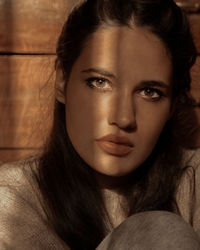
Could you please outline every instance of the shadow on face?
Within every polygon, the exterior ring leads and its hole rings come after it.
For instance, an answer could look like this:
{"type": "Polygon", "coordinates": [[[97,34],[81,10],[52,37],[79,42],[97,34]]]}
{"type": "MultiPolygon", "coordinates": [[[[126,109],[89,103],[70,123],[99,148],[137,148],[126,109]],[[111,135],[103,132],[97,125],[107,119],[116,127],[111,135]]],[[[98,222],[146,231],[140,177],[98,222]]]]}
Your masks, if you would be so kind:
{"type": "MultiPolygon", "coordinates": [[[[60,99],[66,106],[66,128],[70,139],[74,147],[78,153],[88,165],[92,167],[98,175],[103,176],[118,177],[127,175],[140,166],[148,157],[151,153],[166,123],[170,119],[171,113],[172,79],[172,67],[170,55],[162,41],[157,36],[150,32],[147,28],[134,26],[133,28],[123,27],[125,26],[113,27],[106,26],[100,28],[90,36],[81,53],[73,66],[67,85],[66,91],[60,99]]],[[[64,85],[62,81],[57,81],[57,85],[64,85]]]]}

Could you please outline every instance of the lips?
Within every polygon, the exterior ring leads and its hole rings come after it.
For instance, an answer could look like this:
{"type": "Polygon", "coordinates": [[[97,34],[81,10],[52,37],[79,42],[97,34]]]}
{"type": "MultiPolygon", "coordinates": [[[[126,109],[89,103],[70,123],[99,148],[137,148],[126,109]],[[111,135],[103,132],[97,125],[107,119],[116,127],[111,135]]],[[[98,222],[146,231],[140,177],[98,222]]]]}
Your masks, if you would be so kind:
{"type": "Polygon", "coordinates": [[[109,134],[96,140],[97,143],[100,148],[106,152],[110,154],[121,156],[129,154],[133,149],[133,145],[130,140],[126,137],[109,134]]]}

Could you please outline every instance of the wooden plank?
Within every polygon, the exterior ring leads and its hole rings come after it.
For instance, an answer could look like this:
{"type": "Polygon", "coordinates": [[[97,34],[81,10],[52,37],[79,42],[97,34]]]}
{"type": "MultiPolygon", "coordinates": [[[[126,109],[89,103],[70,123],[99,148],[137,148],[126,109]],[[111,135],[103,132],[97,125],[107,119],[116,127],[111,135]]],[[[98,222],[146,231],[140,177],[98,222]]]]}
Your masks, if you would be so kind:
{"type": "Polygon", "coordinates": [[[175,1],[179,7],[180,7],[186,11],[186,12],[191,13],[199,12],[200,8],[200,2],[197,0],[175,0],[175,1]]]}
{"type": "MultiPolygon", "coordinates": [[[[195,107],[188,110],[187,115],[188,125],[191,129],[191,134],[190,141],[187,137],[187,141],[184,142],[185,146],[188,147],[195,148],[200,147],[200,109],[199,107],[195,107]]],[[[200,99],[200,55],[197,59],[197,60],[191,71],[191,75],[192,79],[190,94],[192,98],[196,100],[197,103],[200,99]]],[[[183,141],[184,139],[184,134],[183,136],[183,141]]]]}
{"type": "Polygon", "coordinates": [[[186,11],[190,23],[191,29],[194,39],[198,51],[200,54],[200,14],[198,13],[200,9],[200,4],[199,0],[175,0],[176,3],[186,11]],[[195,7],[192,7],[193,6],[195,7]]]}
{"type": "MultiPolygon", "coordinates": [[[[191,109],[188,114],[188,118],[191,118],[188,125],[189,126],[191,127],[190,134],[191,134],[190,141],[189,139],[185,142],[185,146],[188,148],[196,148],[200,147],[200,108],[198,107],[191,109]]],[[[184,139],[184,134],[183,137],[184,139]]]]}
{"type": "Polygon", "coordinates": [[[198,59],[197,60],[191,71],[192,80],[191,87],[191,92],[190,90],[191,95],[194,99],[198,101],[199,99],[200,101],[200,56],[196,58],[198,59]]]}
{"type": "Polygon", "coordinates": [[[55,53],[56,44],[57,38],[61,30],[63,24],[66,18],[67,18],[68,12],[77,1],[78,0],[58,0],[54,1],[50,0],[41,0],[43,1],[33,0],[29,1],[25,0],[9,1],[4,0],[0,0],[0,52],[35,53],[55,53]]]}
{"type": "Polygon", "coordinates": [[[188,15],[190,23],[191,29],[194,39],[199,55],[200,53],[200,14],[192,14],[188,15]]]}
{"type": "Polygon", "coordinates": [[[191,70],[192,82],[192,87],[197,87],[199,86],[200,88],[200,56],[198,56],[196,61],[194,65],[191,70]]]}
{"type": "MultiPolygon", "coordinates": [[[[50,0],[41,0],[43,1],[33,0],[29,1],[25,0],[10,1],[0,0],[0,52],[9,53],[7,52],[22,53],[55,53],[56,43],[64,22],[67,18],[69,12],[73,6],[83,0],[58,0],[54,1],[50,0]]],[[[193,14],[189,16],[192,28],[199,52],[200,54],[200,14],[193,14]]],[[[184,0],[196,3],[194,0],[184,0]]]]}
{"type": "Polygon", "coordinates": [[[22,147],[41,147],[45,129],[47,132],[51,122],[51,118],[53,110],[52,101],[54,98],[53,89],[55,78],[54,64],[55,56],[0,56],[0,86],[1,90],[0,95],[0,111],[1,115],[0,124],[0,147],[15,147],[13,148],[22,147]],[[47,82],[47,81],[51,75],[51,79],[47,82]]]}
{"type": "Polygon", "coordinates": [[[40,151],[41,150],[27,149],[4,149],[0,149],[0,164],[17,161],[25,159],[29,157],[36,156],[40,151]]]}

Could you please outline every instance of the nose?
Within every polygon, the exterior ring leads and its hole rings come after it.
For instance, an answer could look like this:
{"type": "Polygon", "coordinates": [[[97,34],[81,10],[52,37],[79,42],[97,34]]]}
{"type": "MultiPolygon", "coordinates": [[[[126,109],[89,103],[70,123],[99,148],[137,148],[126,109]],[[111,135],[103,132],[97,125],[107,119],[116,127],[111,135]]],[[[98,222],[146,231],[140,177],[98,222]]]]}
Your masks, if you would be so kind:
{"type": "Polygon", "coordinates": [[[136,108],[133,102],[133,99],[131,95],[129,95],[125,94],[115,98],[111,103],[111,108],[109,113],[108,122],[111,125],[115,125],[121,129],[128,130],[132,130],[136,128],[136,108]]]}

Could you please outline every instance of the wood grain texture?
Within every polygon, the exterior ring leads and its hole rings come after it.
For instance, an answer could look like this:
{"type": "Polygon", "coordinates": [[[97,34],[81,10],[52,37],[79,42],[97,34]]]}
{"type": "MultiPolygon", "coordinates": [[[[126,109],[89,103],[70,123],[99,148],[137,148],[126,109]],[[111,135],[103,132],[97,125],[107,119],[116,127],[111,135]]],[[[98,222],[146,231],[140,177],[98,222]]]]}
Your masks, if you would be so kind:
{"type": "Polygon", "coordinates": [[[35,0],[16,0],[10,1],[4,0],[0,0],[0,52],[30,53],[55,53],[56,44],[57,38],[61,30],[63,24],[67,17],[69,10],[76,4],[77,0],[41,0],[43,1],[35,0]]]}
{"type": "Polygon", "coordinates": [[[191,91],[190,91],[193,98],[197,100],[197,101],[200,100],[200,55],[197,59],[197,60],[191,71],[192,80],[191,87],[191,91]]]}
{"type": "Polygon", "coordinates": [[[1,89],[0,96],[0,111],[1,115],[0,124],[0,147],[15,147],[13,148],[22,147],[29,147],[36,148],[41,146],[43,135],[43,130],[45,131],[50,125],[50,118],[53,110],[50,109],[54,97],[53,93],[55,77],[54,64],[55,56],[0,56],[0,85],[1,89]],[[41,122],[45,119],[44,123],[41,122]]]}
{"type": "MultiPolygon", "coordinates": [[[[0,52],[9,53],[7,52],[18,53],[55,53],[56,43],[64,22],[67,18],[69,11],[78,3],[83,0],[58,0],[54,1],[50,0],[41,0],[43,1],[35,0],[28,1],[22,0],[12,1],[0,0],[0,52]]],[[[199,53],[200,53],[200,14],[193,14],[189,16],[192,29],[199,53]]],[[[196,2],[193,0],[184,0],[187,1],[196,2]]]]}
{"type": "Polygon", "coordinates": [[[40,150],[32,149],[0,149],[0,165],[7,162],[12,162],[21,160],[34,156],[38,155],[40,152],[40,150]]]}
{"type": "Polygon", "coordinates": [[[191,29],[194,39],[196,46],[197,49],[199,54],[200,54],[200,14],[190,14],[189,16],[188,14],[191,29]]]}
{"type": "MultiPolygon", "coordinates": [[[[199,107],[195,107],[188,110],[188,115],[187,113],[188,118],[191,118],[188,123],[188,127],[189,125],[191,129],[190,132],[191,137],[186,141],[185,142],[185,147],[188,148],[196,148],[200,147],[200,109],[199,107]]],[[[183,141],[185,136],[186,135],[183,135],[183,141]]]]}
{"type": "MultiPolygon", "coordinates": [[[[191,133],[193,138],[195,138],[193,142],[186,142],[187,146],[190,147],[200,147],[200,107],[195,107],[191,109],[189,114],[188,115],[189,118],[191,116],[192,119],[189,120],[189,123],[191,123],[191,133]]],[[[191,74],[192,80],[190,93],[192,98],[198,103],[200,100],[200,55],[197,59],[197,60],[191,71],[191,74]]]]}

